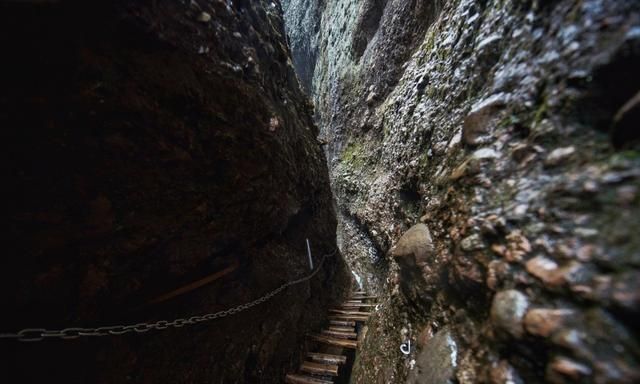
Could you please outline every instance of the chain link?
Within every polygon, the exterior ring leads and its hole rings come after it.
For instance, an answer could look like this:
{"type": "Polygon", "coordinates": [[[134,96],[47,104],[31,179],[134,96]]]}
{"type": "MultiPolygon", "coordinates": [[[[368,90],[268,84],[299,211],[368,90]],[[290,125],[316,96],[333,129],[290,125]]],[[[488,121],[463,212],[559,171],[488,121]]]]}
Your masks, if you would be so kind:
{"type": "Polygon", "coordinates": [[[323,256],[316,269],[311,273],[305,277],[287,282],[257,299],[247,303],[241,304],[231,308],[213,313],[193,316],[187,319],[183,318],[174,319],[173,321],[161,320],[155,322],[126,325],[105,326],[94,328],[84,328],[72,327],[59,330],[49,330],[42,328],[27,328],[15,333],[0,333],[0,339],[14,339],[25,342],[35,342],[50,338],[65,339],[76,339],[82,337],[93,337],[102,336],[121,335],[129,333],[143,333],[153,330],[164,330],[170,328],[180,328],[184,326],[196,324],[230,316],[264,303],[289,287],[312,279],[319,271],[322,267],[326,258],[335,255],[337,249],[332,252],[323,256]]]}

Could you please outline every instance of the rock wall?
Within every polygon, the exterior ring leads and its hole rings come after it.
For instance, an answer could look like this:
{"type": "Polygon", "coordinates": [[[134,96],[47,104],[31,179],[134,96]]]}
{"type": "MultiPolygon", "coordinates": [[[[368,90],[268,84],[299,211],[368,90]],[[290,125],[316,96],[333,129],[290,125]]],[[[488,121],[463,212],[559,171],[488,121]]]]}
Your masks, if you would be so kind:
{"type": "MultiPolygon", "coordinates": [[[[3,54],[0,75],[0,119],[5,175],[5,250],[0,270],[0,300],[3,304],[0,333],[32,327],[52,329],[113,325],[182,318],[223,310],[256,299],[286,282],[309,274],[305,240],[309,238],[316,264],[336,247],[336,222],[327,170],[308,102],[300,88],[290,60],[280,6],[269,1],[97,1],[1,1],[0,8],[3,54]],[[155,303],[160,297],[220,271],[229,272],[200,288],[174,298],[155,303]]],[[[286,371],[297,365],[304,335],[322,321],[328,305],[346,289],[348,279],[339,254],[327,259],[314,279],[285,290],[266,303],[222,319],[178,329],[109,337],[27,343],[1,340],[4,376],[23,382],[113,383],[280,382],[286,371]]]]}
{"type": "Polygon", "coordinates": [[[350,265],[369,289],[385,295],[384,305],[372,321],[352,378],[354,383],[422,382],[590,382],[634,382],[640,378],[640,352],[634,320],[640,308],[639,266],[640,162],[637,131],[640,82],[640,4],[628,1],[483,1],[327,0],[316,10],[301,11],[302,0],[285,2],[286,23],[295,63],[317,56],[311,87],[322,139],[327,141],[326,151],[339,212],[338,237],[350,265]],[[310,14],[321,14],[318,33],[300,27],[310,14]],[[400,352],[399,345],[409,339],[417,346],[407,357],[400,352]],[[403,235],[418,222],[426,225],[403,235]]]}
{"type": "Polygon", "coordinates": [[[320,31],[320,21],[324,7],[324,0],[304,0],[300,1],[282,0],[282,5],[284,12],[283,18],[289,21],[288,28],[293,31],[305,31],[305,33],[295,33],[287,34],[289,46],[292,51],[297,53],[292,58],[294,67],[301,83],[307,93],[311,92],[312,83],[318,52],[317,48],[320,31]]]}

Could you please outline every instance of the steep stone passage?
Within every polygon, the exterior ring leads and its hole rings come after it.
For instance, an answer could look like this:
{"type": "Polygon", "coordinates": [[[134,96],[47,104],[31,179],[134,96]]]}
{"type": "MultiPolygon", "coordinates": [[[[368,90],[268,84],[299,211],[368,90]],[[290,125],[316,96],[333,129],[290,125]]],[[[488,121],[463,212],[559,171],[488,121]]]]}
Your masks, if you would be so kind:
{"type": "Polygon", "coordinates": [[[637,126],[640,52],[640,3],[621,0],[547,1],[326,0],[312,6],[301,0],[283,1],[294,62],[311,91],[338,207],[338,238],[349,265],[367,290],[380,294],[384,309],[372,316],[353,375],[354,383],[423,382],[498,383],[543,382],[631,383],[640,380],[640,346],[634,320],[640,310],[639,287],[640,174],[639,137],[628,127],[637,126]],[[409,339],[418,346],[407,356],[397,347],[409,339]]]}
{"type": "MultiPolygon", "coordinates": [[[[0,299],[3,304],[0,333],[34,327],[51,329],[144,323],[193,317],[234,308],[309,273],[305,242],[309,239],[314,260],[336,248],[336,222],[326,166],[308,104],[289,62],[281,9],[269,1],[34,1],[0,1],[0,24],[3,53],[0,75],[0,124],[3,128],[2,150],[6,172],[4,254],[0,266],[0,299]]],[[[321,324],[327,311],[350,285],[341,257],[328,258],[315,278],[280,293],[269,302],[211,322],[157,332],[62,341],[48,340],[30,344],[3,340],[0,347],[7,359],[3,373],[17,382],[170,383],[218,382],[231,383],[280,382],[301,351],[305,333],[321,324]]]]}
{"type": "Polygon", "coordinates": [[[348,383],[350,379],[351,369],[354,361],[357,357],[360,335],[366,334],[366,323],[371,313],[369,309],[379,307],[374,301],[378,297],[369,295],[362,291],[355,291],[339,308],[329,309],[328,326],[323,329],[320,334],[312,334],[308,336],[311,343],[312,352],[305,353],[307,360],[302,362],[299,373],[290,373],[286,375],[285,382],[292,384],[319,384],[338,383],[348,383]]]}
{"type": "MultiPolygon", "coordinates": [[[[0,75],[0,118],[7,182],[5,192],[5,254],[0,265],[1,332],[37,327],[67,331],[45,333],[42,343],[2,342],[1,353],[8,357],[5,375],[21,382],[207,382],[240,383],[281,382],[304,354],[304,335],[331,321],[314,339],[333,348],[360,346],[358,354],[344,363],[352,383],[640,382],[640,345],[635,324],[640,307],[640,153],[637,127],[640,81],[640,2],[620,0],[545,1],[463,0],[294,0],[272,1],[152,1],[0,0],[0,26],[4,53],[0,75]],[[340,256],[328,258],[312,280],[301,277],[338,243],[359,286],[381,298],[379,311],[355,301],[333,309],[351,279],[340,256]],[[78,327],[132,323],[110,329],[110,337],[74,339],[87,331],[78,327]],[[301,90],[292,65],[315,102],[310,103],[301,90]],[[351,324],[367,320],[367,327],[355,333],[351,324]],[[283,13],[293,53],[291,58],[286,42],[283,13]],[[337,199],[337,221],[329,182],[337,199]],[[269,295],[269,305],[253,306],[269,295]]],[[[305,374],[335,374],[336,351],[325,350],[299,366],[305,374]]],[[[42,339],[42,330],[27,330],[27,338],[42,339]]]]}

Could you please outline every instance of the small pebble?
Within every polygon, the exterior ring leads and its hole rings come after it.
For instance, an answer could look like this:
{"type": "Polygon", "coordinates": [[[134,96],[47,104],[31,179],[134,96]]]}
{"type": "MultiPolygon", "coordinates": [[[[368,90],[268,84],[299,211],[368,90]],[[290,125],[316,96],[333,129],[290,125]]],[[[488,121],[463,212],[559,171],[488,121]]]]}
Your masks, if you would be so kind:
{"type": "Polygon", "coordinates": [[[275,132],[280,126],[281,125],[280,120],[278,117],[275,116],[270,118],[269,127],[269,131],[271,132],[275,132]]]}
{"type": "Polygon", "coordinates": [[[210,22],[209,21],[211,20],[211,16],[209,13],[205,12],[202,12],[198,15],[197,20],[204,23],[210,22]]]}
{"type": "Polygon", "coordinates": [[[558,165],[566,160],[570,157],[575,153],[575,147],[570,146],[568,147],[564,147],[555,149],[549,154],[545,160],[545,165],[550,166],[554,166],[558,165]]]}
{"type": "Polygon", "coordinates": [[[509,364],[507,360],[502,360],[498,363],[493,363],[490,372],[490,380],[491,384],[522,384],[523,382],[519,376],[516,370],[509,364]]]}
{"type": "Polygon", "coordinates": [[[574,315],[573,311],[569,309],[554,309],[539,308],[528,311],[524,319],[525,329],[531,334],[544,337],[547,337],[556,331],[574,315]]]}
{"type": "Polygon", "coordinates": [[[619,187],[616,191],[617,198],[617,202],[623,205],[628,205],[632,203],[636,198],[638,190],[637,186],[631,185],[624,185],[626,186],[619,187]]]}
{"type": "Polygon", "coordinates": [[[549,369],[553,372],[558,373],[562,375],[570,378],[573,380],[579,380],[581,377],[586,376],[591,374],[592,370],[587,366],[565,357],[556,357],[549,365],[549,369]]]}
{"type": "Polygon", "coordinates": [[[460,245],[463,251],[468,251],[481,250],[485,248],[485,245],[480,235],[478,234],[473,234],[461,240],[460,245]]]}

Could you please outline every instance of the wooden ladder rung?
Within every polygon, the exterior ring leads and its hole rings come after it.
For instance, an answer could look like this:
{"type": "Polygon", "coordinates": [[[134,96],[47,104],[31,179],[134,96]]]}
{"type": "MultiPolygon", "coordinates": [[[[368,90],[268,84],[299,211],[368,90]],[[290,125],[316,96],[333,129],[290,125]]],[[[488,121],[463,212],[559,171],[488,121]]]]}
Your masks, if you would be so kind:
{"type": "Polygon", "coordinates": [[[334,313],[336,314],[331,314],[327,317],[331,320],[345,320],[360,321],[363,319],[368,319],[369,316],[365,315],[358,315],[340,314],[334,313]]]}
{"type": "Polygon", "coordinates": [[[352,308],[360,308],[371,307],[375,307],[379,304],[371,303],[352,303],[346,302],[341,305],[341,307],[352,308]]]}
{"type": "Polygon", "coordinates": [[[362,303],[362,300],[347,300],[346,303],[357,304],[362,303]]]}
{"type": "Polygon", "coordinates": [[[355,311],[349,310],[345,310],[333,308],[328,310],[330,311],[329,312],[348,315],[364,316],[368,316],[372,314],[369,312],[355,311]]]}
{"type": "Polygon", "coordinates": [[[326,364],[337,364],[341,365],[346,363],[347,358],[346,356],[318,353],[310,353],[312,352],[306,354],[310,359],[316,362],[326,364]]]}
{"type": "Polygon", "coordinates": [[[360,322],[365,322],[369,319],[368,318],[367,316],[359,316],[340,314],[336,314],[334,315],[330,315],[329,318],[331,320],[346,320],[360,322]]]}
{"type": "Polygon", "coordinates": [[[353,327],[335,326],[331,326],[331,325],[327,328],[332,331],[345,332],[356,332],[355,328],[353,327]]]}
{"type": "Polygon", "coordinates": [[[357,333],[353,332],[336,331],[332,330],[321,330],[322,334],[332,337],[344,339],[356,339],[357,337],[357,333]]]}
{"type": "Polygon", "coordinates": [[[353,296],[348,299],[351,300],[357,300],[372,299],[376,299],[379,297],[375,296],[367,296],[364,295],[360,296],[353,296]]]}
{"type": "Polygon", "coordinates": [[[316,378],[312,376],[307,375],[295,374],[287,374],[285,378],[285,382],[289,384],[333,384],[333,381],[322,379],[316,378]]]}
{"type": "Polygon", "coordinates": [[[336,346],[347,348],[356,349],[358,344],[355,340],[340,339],[329,337],[325,335],[310,335],[311,338],[319,342],[331,345],[336,346]]]}
{"type": "Polygon", "coordinates": [[[341,326],[350,326],[355,327],[355,321],[341,320],[330,320],[330,324],[332,325],[341,326]]]}
{"type": "Polygon", "coordinates": [[[304,361],[299,369],[303,372],[320,375],[338,376],[338,365],[328,364],[323,364],[314,362],[304,361]]]}

